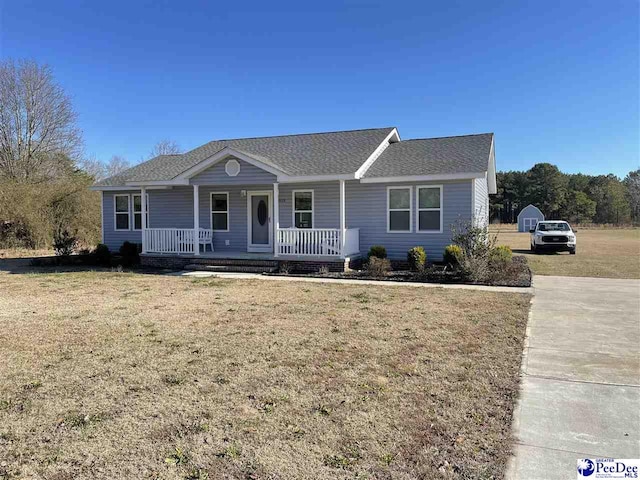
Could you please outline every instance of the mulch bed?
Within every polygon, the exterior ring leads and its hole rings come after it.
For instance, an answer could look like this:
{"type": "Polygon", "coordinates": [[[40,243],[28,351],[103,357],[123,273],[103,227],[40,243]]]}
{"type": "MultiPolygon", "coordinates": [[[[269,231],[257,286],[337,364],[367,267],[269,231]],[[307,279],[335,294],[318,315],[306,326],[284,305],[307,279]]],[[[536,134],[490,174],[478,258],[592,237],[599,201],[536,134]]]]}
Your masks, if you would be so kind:
{"type": "Polygon", "coordinates": [[[424,272],[420,273],[404,270],[393,270],[382,277],[370,275],[366,270],[353,270],[345,272],[313,273],[267,273],[263,275],[282,276],[291,276],[313,278],[353,279],[362,280],[412,282],[455,284],[463,284],[497,286],[526,287],[531,287],[532,274],[525,257],[514,256],[511,264],[504,271],[496,272],[493,277],[481,282],[473,281],[467,278],[459,271],[437,264],[430,265],[424,272]]]}

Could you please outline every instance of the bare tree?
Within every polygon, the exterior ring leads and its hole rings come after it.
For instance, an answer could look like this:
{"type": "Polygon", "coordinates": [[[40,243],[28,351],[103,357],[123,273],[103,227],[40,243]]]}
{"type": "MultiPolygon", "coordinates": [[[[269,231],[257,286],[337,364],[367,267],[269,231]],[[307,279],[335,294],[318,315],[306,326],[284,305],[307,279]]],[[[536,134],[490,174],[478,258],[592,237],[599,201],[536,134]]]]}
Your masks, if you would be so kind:
{"type": "Polygon", "coordinates": [[[177,143],[172,140],[165,139],[156,143],[149,155],[149,159],[153,158],[160,155],[164,155],[177,154],[181,153],[181,149],[177,143]]]}
{"type": "Polygon", "coordinates": [[[81,169],[96,180],[104,179],[107,176],[106,171],[106,165],[94,156],[90,156],[82,159],[79,165],[81,169]]]}
{"type": "Polygon", "coordinates": [[[80,130],[76,127],[76,114],[72,107],[70,99],[55,81],[49,67],[45,65],[41,66],[32,61],[21,61],[17,63],[10,61],[0,62],[0,177],[22,181],[38,181],[57,177],[72,167],[78,159],[82,148],[82,139],[80,130]]]}
{"type": "Polygon", "coordinates": [[[123,157],[115,155],[114,154],[106,165],[105,170],[105,177],[110,177],[115,175],[131,167],[131,163],[123,157]]]}

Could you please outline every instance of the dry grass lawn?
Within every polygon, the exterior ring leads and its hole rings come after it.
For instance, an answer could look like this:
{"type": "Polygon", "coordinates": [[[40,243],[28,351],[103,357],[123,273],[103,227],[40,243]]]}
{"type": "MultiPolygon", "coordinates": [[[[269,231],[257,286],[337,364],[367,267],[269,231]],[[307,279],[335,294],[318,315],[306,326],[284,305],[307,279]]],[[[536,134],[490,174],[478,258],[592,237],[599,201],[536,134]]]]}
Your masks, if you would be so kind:
{"type": "Polygon", "coordinates": [[[623,278],[640,278],[640,229],[585,229],[579,228],[576,233],[577,241],[577,255],[572,255],[565,253],[551,253],[533,254],[530,250],[530,233],[518,233],[514,225],[492,226],[492,232],[498,234],[498,243],[508,245],[517,253],[526,256],[528,263],[534,274],[547,275],[623,278]]]}
{"type": "Polygon", "coordinates": [[[0,274],[0,478],[87,479],[230,479],[379,479],[500,478],[511,448],[510,427],[529,301],[528,295],[399,287],[383,287],[187,278],[110,272],[80,272],[52,274],[0,274]]]}

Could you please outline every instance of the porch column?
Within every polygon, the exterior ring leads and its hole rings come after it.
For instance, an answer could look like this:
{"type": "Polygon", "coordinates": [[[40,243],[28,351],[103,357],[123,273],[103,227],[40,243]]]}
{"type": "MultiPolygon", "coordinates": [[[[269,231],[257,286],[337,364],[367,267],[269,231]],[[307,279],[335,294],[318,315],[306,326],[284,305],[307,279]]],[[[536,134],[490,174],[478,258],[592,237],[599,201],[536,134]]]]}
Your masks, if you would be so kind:
{"type": "Polygon", "coordinates": [[[341,257],[345,259],[346,226],[346,212],[345,189],[345,181],[340,179],[339,183],[340,215],[340,245],[341,257]]]}
{"type": "Polygon", "coordinates": [[[194,236],[194,255],[200,255],[199,246],[199,185],[193,185],[193,214],[194,236]]]}
{"type": "Polygon", "coordinates": [[[274,242],[274,257],[279,256],[279,203],[279,184],[274,182],[273,187],[273,203],[274,201],[273,210],[273,223],[275,231],[274,242]]]}
{"type": "Polygon", "coordinates": [[[147,204],[146,195],[146,188],[141,186],[141,232],[142,254],[147,253],[146,236],[146,229],[148,228],[146,214],[148,208],[147,204]]]}

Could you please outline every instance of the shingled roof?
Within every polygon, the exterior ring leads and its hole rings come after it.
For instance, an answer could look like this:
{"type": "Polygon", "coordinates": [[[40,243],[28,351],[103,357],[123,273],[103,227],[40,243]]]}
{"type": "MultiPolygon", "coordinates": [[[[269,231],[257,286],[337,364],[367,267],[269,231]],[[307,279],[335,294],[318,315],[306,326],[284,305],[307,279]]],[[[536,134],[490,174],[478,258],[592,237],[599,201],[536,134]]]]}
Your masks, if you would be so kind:
{"type": "Polygon", "coordinates": [[[290,176],[330,175],[351,174],[357,170],[392,131],[393,127],[384,128],[268,137],[219,140],[213,141],[181,155],[161,155],[112,177],[101,181],[95,186],[121,186],[129,182],[158,181],[168,181],[227,147],[231,148],[260,161],[290,176]]]}
{"type": "Polygon", "coordinates": [[[366,172],[363,178],[453,174],[486,172],[488,168],[493,138],[493,133],[471,135],[408,140],[390,144],[366,172]]]}

